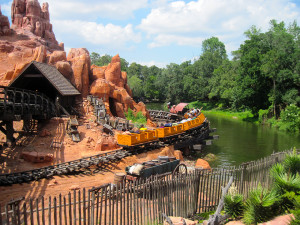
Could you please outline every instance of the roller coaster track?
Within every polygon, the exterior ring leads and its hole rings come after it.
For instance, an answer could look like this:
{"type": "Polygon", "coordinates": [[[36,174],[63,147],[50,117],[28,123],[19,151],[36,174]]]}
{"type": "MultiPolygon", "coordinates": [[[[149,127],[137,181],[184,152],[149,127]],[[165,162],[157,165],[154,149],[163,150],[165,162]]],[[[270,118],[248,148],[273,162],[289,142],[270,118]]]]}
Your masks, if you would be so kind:
{"type": "Polygon", "coordinates": [[[41,93],[23,89],[13,88],[8,87],[0,86],[0,121],[15,121],[23,119],[29,116],[38,119],[48,119],[56,115],[56,108],[54,104],[48,97],[41,93]]]}
{"type": "Polygon", "coordinates": [[[61,175],[68,174],[81,171],[94,165],[104,168],[124,158],[133,154],[137,154],[159,148],[164,146],[171,145],[183,145],[181,146],[189,145],[195,142],[199,143],[200,142],[209,137],[210,130],[209,129],[209,121],[206,120],[202,125],[191,129],[183,133],[178,134],[164,138],[164,140],[157,141],[145,143],[131,147],[121,146],[123,148],[106,153],[103,153],[92,156],[58,164],[31,170],[19,172],[4,174],[0,174],[0,185],[8,185],[28,182],[45,178],[50,178],[56,175],[61,175]]]}

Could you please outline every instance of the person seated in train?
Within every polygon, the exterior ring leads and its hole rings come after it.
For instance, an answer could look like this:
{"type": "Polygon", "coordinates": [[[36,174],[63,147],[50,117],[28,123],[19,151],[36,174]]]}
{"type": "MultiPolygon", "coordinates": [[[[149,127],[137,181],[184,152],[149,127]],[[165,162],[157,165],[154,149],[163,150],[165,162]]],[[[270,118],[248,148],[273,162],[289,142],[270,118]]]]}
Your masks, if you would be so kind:
{"type": "Polygon", "coordinates": [[[146,131],[147,129],[147,127],[146,129],[142,123],[139,130],[142,131],[146,131]]]}

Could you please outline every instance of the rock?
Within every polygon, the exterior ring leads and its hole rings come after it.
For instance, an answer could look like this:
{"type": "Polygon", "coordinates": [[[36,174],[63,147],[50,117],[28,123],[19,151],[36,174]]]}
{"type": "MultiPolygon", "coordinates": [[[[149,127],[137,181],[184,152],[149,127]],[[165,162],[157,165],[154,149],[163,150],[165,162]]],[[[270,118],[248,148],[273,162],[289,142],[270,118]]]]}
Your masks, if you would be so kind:
{"type": "Polygon", "coordinates": [[[206,160],[202,159],[197,159],[195,166],[195,168],[197,168],[211,170],[211,168],[209,164],[206,160]]]}
{"type": "Polygon", "coordinates": [[[90,94],[91,94],[98,97],[103,99],[104,101],[108,101],[110,94],[113,89],[111,85],[103,79],[98,79],[92,83],[90,89],[90,94]]]}
{"type": "Polygon", "coordinates": [[[89,93],[89,81],[90,65],[90,61],[89,52],[85,49],[84,48],[76,49],[72,48],[69,53],[67,57],[67,60],[71,62],[74,78],[73,82],[76,87],[81,93],[83,97],[86,97],[89,93]]]}
{"type": "MultiPolygon", "coordinates": [[[[197,221],[194,221],[180,217],[175,217],[169,216],[170,219],[174,225],[185,225],[183,224],[190,225],[196,225],[197,223],[197,221]]],[[[169,225],[169,223],[165,221],[164,220],[164,225],[169,225]]]]}
{"type": "Polygon", "coordinates": [[[42,63],[46,61],[46,54],[47,50],[46,50],[45,46],[40,46],[36,48],[34,54],[32,61],[33,60],[34,60],[38,62],[41,62],[42,63]]]}
{"type": "Polygon", "coordinates": [[[179,150],[175,150],[174,153],[174,157],[175,155],[176,159],[179,159],[180,161],[184,161],[184,159],[181,151],[179,150]]]}
{"type": "Polygon", "coordinates": [[[64,61],[68,60],[66,58],[66,52],[64,51],[54,51],[51,55],[50,53],[49,60],[49,64],[55,65],[56,62],[60,61],[64,61]]]}
{"type": "Polygon", "coordinates": [[[52,29],[52,24],[50,23],[49,8],[48,3],[43,3],[42,8],[37,0],[14,0],[12,4],[11,14],[12,18],[12,27],[16,30],[23,30],[45,39],[47,41],[54,44],[59,47],[52,29]]]}
{"type": "Polygon", "coordinates": [[[204,158],[204,160],[208,161],[209,162],[215,161],[217,158],[217,156],[211,153],[207,154],[204,158]]]}
{"type": "Polygon", "coordinates": [[[45,129],[43,129],[39,135],[40,137],[44,137],[51,136],[51,132],[49,130],[45,129]]]}
{"type": "Polygon", "coordinates": [[[1,9],[1,5],[0,7],[0,36],[7,36],[11,34],[10,25],[9,21],[7,16],[2,15],[1,9]]]}
{"type": "Polygon", "coordinates": [[[11,80],[13,76],[14,72],[15,71],[9,71],[5,73],[4,78],[6,80],[11,80]]]}
{"type": "Polygon", "coordinates": [[[55,64],[55,65],[59,72],[65,76],[68,80],[71,80],[73,76],[73,71],[69,62],[60,61],[55,64]]]}
{"type": "Polygon", "coordinates": [[[21,154],[21,158],[22,158],[26,161],[37,163],[44,162],[49,162],[53,161],[53,154],[37,152],[29,152],[23,151],[21,154]]]}
{"type": "Polygon", "coordinates": [[[97,142],[95,147],[95,151],[102,151],[118,149],[119,147],[115,138],[111,136],[104,136],[104,135],[100,137],[97,142]]]}
{"type": "Polygon", "coordinates": [[[92,69],[92,73],[91,80],[94,81],[98,79],[98,78],[103,79],[105,79],[105,71],[106,67],[100,67],[93,65],[92,64],[91,71],[92,69]]]}
{"type": "Polygon", "coordinates": [[[68,189],[71,190],[79,190],[80,188],[80,186],[78,185],[73,185],[68,189]]]}
{"type": "MultiPolygon", "coordinates": [[[[0,52],[9,53],[13,51],[14,49],[14,45],[11,43],[7,41],[0,41],[0,52]]],[[[1,26],[0,28],[0,33],[1,31],[1,26]]]]}
{"type": "Polygon", "coordinates": [[[26,63],[21,63],[16,65],[13,76],[12,75],[12,80],[16,78],[21,72],[22,70],[23,72],[23,69],[30,63],[28,62],[26,63]]]}

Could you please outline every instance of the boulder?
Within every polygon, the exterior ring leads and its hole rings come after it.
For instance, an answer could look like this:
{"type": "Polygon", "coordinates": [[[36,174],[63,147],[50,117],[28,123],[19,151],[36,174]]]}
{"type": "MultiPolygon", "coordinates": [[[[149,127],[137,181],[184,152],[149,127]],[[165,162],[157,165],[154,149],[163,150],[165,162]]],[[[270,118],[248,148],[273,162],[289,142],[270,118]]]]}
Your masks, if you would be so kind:
{"type": "Polygon", "coordinates": [[[175,150],[174,153],[174,157],[175,155],[176,159],[179,159],[180,161],[184,161],[184,159],[181,151],[179,150],[175,150]]]}
{"type": "Polygon", "coordinates": [[[7,16],[2,15],[1,9],[1,5],[0,7],[0,36],[7,36],[11,34],[10,25],[9,21],[7,16]]]}
{"type": "Polygon", "coordinates": [[[98,79],[98,78],[101,79],[105,79],[105,71],[106,67],[99,67],[94,65],[91,67],[92,73],[91,80],[94,81],[98,79]]]}
{"type": "Polygon", "coordinates": [[[91,94],[98,97],[103,99],[104,101],[108,101],[109,95],[110,97],[110,92],[113,90],[111,85],[103,79],[98,79],[92,83],[90,89],[90,94],[91,94]]]}
{"type": "Polygon", "coordinates": [[[108,136],[102,135],[97,142],[95,147],[95,151],[102,151],[118,149],[119,147],[115,138],[111,136],[108,136]]]}
{"type": "MultiPolygon", "coordinates": [[[[193,221],[185,218],[179,217],[175,217],[169,216],[169,217],[172,222],[172,224],[177,225],[194,225],[198,224],[197,221],[193,221]]],[[[164,225],[169,225],[169,223],[165,220],[163,224],[164,225]]]]}
{"type": "Polygon", "coordinates": [[[29,152],[23,151],[21,154],[21,158],[22,158],[26,161],[35,163],[48,162],[52,162],[54,158],[53,155],[53,154],[37,152],[29,152]]]}
{"type": "Polygon", "coordinates": [[[73,71],[71,66],[69,62],[63,61],[59,61],[58,63],[57,61],[55,65],[59,72],[65,76],[68,80],[71,80],[73,76],[73,71]]]}
{"type": "Polygon", "coordinates": [[[49,64],[55,65],[56,62],[61,61],[65,61],[67,60],[66,56],[66,52],[64,51],[55,51],[49,55],[49,64]]]}
{"type": "Polygon", "coordinates": [[[72,69],[73,71],[73,75],[74,77],[73,82],[76,87],[81,93],[83,97],[86,97],[89,93],[89,84],[90,64],[91,60],[90,62],[89,52],[85,49],[84,48],[76,49],[72,48],[69,53],[67,57],[67,60],[71,62],[72,69]]]}
{"type": "Polygon", "coordinates": [[[39,135],[40,137],[44,137],[51,136],[51,132],[49,130],[45,129],[43,129],[39,135]]]}
{"type": "Polygon", "coordinates": [[[42,63],[46,61],[46,54],[47,50],[46,50],[45,46],[41,45],[43,46],[40,46],[36,48],[34,53],[33,60],[38,61],[36,62],[40,62],[42,63]]]}
{"type": "Polygon", "coordinates": [[[208,162],[203,159],[197,159],[195,166],[195,168],[204,169],[211,170],[211,168],[208,162]]]}

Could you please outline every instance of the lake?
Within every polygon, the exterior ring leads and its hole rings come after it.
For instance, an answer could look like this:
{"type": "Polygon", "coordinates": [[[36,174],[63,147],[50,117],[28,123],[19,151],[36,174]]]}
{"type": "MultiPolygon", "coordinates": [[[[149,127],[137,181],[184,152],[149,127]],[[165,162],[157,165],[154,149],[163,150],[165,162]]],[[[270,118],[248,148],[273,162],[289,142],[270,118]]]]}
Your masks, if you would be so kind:
{"type": "MultiPolygon", "coordinates": [[[[287,150],[295,147],[299,149],[300,147],[300,135],[291,133],[283,132],[268,126],[259,125],[252,123],[224,117],[217,116],[207,113],[203,113],[209,120],[211,124],[211,128],[217,128],[217,131],[213,134],[219,135],[219,140],[213,140],[213,144],[210,146],[205,146],[202,154],[212,153],[217,156],[217,160],[212,163],[210,163],[212,167],[230,165],[240,165],[241,163],[259,159],[268,156],[274,152],[287,150]]],[[[147,103],[147,109],[151,108],[147,103]]],[[[158,109],[160,108],[155,105],[158,109]]]]}

